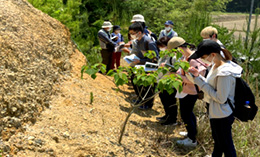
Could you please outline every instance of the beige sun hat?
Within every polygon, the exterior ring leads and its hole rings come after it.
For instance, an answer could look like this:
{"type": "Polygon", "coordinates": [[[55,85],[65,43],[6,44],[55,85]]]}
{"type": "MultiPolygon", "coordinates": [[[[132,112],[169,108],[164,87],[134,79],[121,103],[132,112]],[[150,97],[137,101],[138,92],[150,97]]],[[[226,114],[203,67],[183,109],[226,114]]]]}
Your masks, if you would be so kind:
{"type": "Polygon", "coordinates": [[[167,45],[167,49],[170,50],[178,48],[177,47],[182,45],[186,42],[183,38],[179,37],[172,37],[169,41],[167,45]]]}
{"type": "Polygon", "coordinates": [[[218,34],[218,32],[216,28],[211,26],[207,26],[209,27],[206,27],[202,30],[200,34],[202,38],[206,39],[209,38],[214,34],[218,34]]]}
{"type": "Polygon", "coordinates": [[[102,26],[102,28],[105,28],[112,27],[114,26],[110,23],[112,22],[106,21],[105,20],[102,26]]]}
{"type": "Polygon", "coordinates": [[[140,14],[135,14],[137,15],[134,15],[131,21],[132,22],[145,22],[144,17],[144,16],[140,14]]]}

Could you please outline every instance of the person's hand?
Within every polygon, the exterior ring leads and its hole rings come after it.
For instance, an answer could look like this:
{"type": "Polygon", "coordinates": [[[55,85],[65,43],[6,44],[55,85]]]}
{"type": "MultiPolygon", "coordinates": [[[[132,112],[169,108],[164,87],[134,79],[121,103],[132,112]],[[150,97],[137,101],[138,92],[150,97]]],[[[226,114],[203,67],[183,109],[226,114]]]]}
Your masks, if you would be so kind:
{"type": "Polygon", "coordinates": [[[164,67],[166,63],[161,63],[160,66],[163,67],[164,67]]]}
{"type": "Polygon", "coordinates": [[[132,42],[129,42],[125,44],[124,47],[130,47],[131,43],[132,42]]]}
{"type": "Polygon", "coordinates": [[[131,51],[127,48],[123,47],[125,48],[122,48],[123,51],[129,54],[130,54],[131,51]]]}
{"type": "Polygon", "coordinates": [[[165,64],[168,62],[166,61],[160,64],[161,67],[165,67],[165,64]]]}
{"type": "Polygon", "coordinates": [[[152,34],[152,30],[151,32],[148,28],[147,31],[150,33],[148,34],[152,34]]]}
{"type": "Polygon", "coordinates": [[[134,58],[133,63],[137,64],[141,62],[139,61],[141,60],[135,59],[134,58]]]}
{"type": "Polygon", "coordinates": [[[198,69],[194,68],[195,67],[191,67],[187,70],[196,77],[199,76],[199,72],[198,69]]]}

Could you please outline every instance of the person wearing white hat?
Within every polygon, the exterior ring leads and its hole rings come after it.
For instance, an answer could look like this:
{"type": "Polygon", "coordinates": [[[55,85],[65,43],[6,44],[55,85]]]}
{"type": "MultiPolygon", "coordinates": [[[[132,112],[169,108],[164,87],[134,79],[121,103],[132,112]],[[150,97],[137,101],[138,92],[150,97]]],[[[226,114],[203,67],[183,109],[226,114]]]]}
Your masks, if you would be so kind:
{"type": "Polygon", "coordinates": [[[107,72],[111,69],[112,59],[112,55],[114,51],[116,44],[111,38],[111,36],[109,32],[113,26],[110,21],[105,21],[102,26],[102,28],[98,33],[98,37],[101,49],[102,63],[106,65],[106,72],[107,72]]]}
{"type": "Polygon", "coordinates": [[[144,30],[145,35],[146,35],[154,41],[158,40],[157,39],[157,36],[152,32],[149,30],[148,29],[147,25],[146,27],[144,16],[140,14],[135,14],[137,15],[134,15],[131,21],[131,23],[133,23],[137,22],[141,24],[144,30]]]}
{"type": "Polygon", "coordinates": [[[140,14],[135,14],[137,15],[134,15],[131,21],[132,23],[137,22],[145,22],[144,17],[144,16],[140,14]]]}

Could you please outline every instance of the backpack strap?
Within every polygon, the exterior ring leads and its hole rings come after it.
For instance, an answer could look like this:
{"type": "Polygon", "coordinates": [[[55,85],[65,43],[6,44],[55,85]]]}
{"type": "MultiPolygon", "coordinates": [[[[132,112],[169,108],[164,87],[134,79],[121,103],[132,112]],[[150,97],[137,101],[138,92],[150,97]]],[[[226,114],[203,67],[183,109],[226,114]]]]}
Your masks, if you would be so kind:
{"type": "Polygon", "coordinates": [[[198,87],[198,85],[194,84],[194,85],[196,89],[197,93],[201,92],[200,91],[198,87]]]}

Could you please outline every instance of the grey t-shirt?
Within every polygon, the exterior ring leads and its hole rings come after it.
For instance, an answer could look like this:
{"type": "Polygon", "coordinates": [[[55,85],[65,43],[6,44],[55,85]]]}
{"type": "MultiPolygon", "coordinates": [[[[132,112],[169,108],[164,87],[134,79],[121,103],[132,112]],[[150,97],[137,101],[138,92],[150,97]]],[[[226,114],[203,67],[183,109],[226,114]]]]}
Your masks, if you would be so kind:
{"type": "Polygon", "coordinates": [[[150,38],[145,35],[144,35],[142,39],[140,40],[135,40],[132,45],[133,45],[133,49],[132,49],[131,53],[136,55],[136,56],[140,58],[140,63],[138,64],[144,65],[146,61],[150,62],[152,61],[152,60],[146,57],[144,57],[144,54],[149,50],[155,51],[157,59],[159,59],[159,53],[155,42],[150,39],[150,38]]]}

